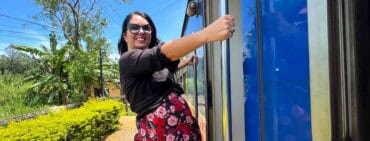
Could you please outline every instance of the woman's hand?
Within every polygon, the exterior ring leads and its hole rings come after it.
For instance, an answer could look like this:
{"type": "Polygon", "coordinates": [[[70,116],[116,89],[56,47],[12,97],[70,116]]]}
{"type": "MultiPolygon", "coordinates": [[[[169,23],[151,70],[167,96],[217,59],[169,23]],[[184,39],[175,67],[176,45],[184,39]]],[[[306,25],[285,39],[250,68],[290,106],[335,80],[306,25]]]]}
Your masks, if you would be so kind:
{"type": "Polygon", "coordinates": [[[228,15],[224,15],[226,16],[223,16],[218,19],[204,29],[200,31],[200,34],[204,37],[206,38],[206,43],[217,41],[221,41],[232,37],[233,33],[235,30],[234,28],[235,24],[234,20],[235,20],[234,16],[228,15]]]}
{"type": "Polygon", "coordinates": [[[178,69],[181,69],[188,65],[196,65],[198,62],[198,56],[195,54],[192,55],[181,61],[180,62],[178,65],[178,69]]]}
{"type": "Polygon", "coordinates": [[[161,52],[168,58],[172,61],[178,60],[178,59],[195,50],[199,47],[206,43],[214,42],[217,41],[221,41],[228,38],[231,38],[235,30],[234,28],[235,24],[234,20],[235,20],[234,16],[228,15],[221,17],[211,24],[202,30],[193,34],[188,35],[178,39],[165,43],[161,48],[161,52]]]}

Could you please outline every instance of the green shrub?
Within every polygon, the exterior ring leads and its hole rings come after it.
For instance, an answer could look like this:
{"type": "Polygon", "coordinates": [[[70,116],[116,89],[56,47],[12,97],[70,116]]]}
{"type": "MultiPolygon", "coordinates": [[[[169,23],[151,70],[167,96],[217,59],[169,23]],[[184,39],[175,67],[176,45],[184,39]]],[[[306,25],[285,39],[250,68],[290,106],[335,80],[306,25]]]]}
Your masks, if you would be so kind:
{"type": "Polygon", "coordinates": [[[103,136],[109,133],[118,129],[119,125],[119,117],[123,107],[122,103],[114,100],[90,100],[82,105],[84,106],[77,109],[67,110],[62,110],[57,113],[51,113],[46,115],[42,115],[30,120],[26,120],[19,122],[10,122],[7,127],[0,128],[0,139],[21,140],[99,140],[103,136]]]}
{"type": "Polygon", "coordinates": [[[40,103],[32,105],[27,104],[27,98],[29,94],[29,90],[32,85],[33,82],[24,82],[24,76],[22,75],[6,74],[8,75],[0,75],[0,119],[4,119],[7,118],[21,115],[39,110],[46,108],[46,105],[44,105],[40,103]]]}

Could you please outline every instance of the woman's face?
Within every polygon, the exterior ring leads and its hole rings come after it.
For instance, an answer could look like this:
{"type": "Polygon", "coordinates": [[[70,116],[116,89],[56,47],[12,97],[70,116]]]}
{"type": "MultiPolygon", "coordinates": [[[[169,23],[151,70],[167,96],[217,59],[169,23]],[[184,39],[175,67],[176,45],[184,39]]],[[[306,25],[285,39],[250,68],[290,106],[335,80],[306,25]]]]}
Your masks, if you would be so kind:
{"type": "Polygon", "coordinates": [[[136,49],[144,49],[149,48],[149,45],[151,41],[151,35],[152,29],[148,21],[144,18],[138,15],[133,15],[129,22],[127,26],[127,30],[125,34],[124,35],[124,39],[126,42],[129,50],[136,49]]]}

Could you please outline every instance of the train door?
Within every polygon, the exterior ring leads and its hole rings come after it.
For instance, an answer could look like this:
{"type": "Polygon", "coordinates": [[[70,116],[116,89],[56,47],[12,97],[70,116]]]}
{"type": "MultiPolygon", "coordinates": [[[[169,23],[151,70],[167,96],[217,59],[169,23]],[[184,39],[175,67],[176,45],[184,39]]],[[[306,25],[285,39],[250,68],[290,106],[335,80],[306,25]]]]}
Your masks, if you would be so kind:
{"type": "MultiPolygon", "coordinates": [[[[207,106],[207,87],[206,82],[207,78],[206,67],[206,59],[205,46],[203,46],[191,53],[187,57],[194,54],[198,56],[198,61],[197,65],[191,65],[184,68],[177,73],[178,80],[180,80],[183,85],[185,92],[184,96],[188,101],[192,111],[193,115],[195,115],[198,121],[200,127],[203,140],[206,141],[207,139],[207,121],[208,116],[207,111],[208,113],[207,106]]],[[[187,8],[187,13],[185,17],[182,33],[182,37],[188,35],[200,30],[204,27],[203,20],[203,8],[202,0],[189,0],[187,8]]]]}
{"type": "Polygon", "coordinates": [[[313,140],[357,140],[366,139],[369,125],[368,103],[369,81],[368,53],[368,21],[368,2],[337,0],[236,0],[230,1],[226,0],[210,1],[203,0],[206,6],[203,23],[210,23],[222,15],[230,13],[236,17],[236,31],[232,39],[222,42],[209,44],[205,50],[207,54],[206,74],[208,98],[208,105],[205,110],[211,115],[207,119],[209,128],[207,136],[210,140],[285,140],[289,141],[300,140],[306,141],[313,140]]]}

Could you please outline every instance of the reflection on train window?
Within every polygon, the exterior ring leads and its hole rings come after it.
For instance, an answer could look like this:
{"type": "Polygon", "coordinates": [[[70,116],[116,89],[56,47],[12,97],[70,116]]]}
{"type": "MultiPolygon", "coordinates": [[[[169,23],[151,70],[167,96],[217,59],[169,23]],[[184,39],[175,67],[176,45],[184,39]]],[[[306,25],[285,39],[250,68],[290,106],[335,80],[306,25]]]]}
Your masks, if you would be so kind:
{"type": "Polygon", "coordinates": [[[197,91],[197,110],[198,122],[201,129],[203,140],[206,140],[206,136],[207,114],[207,105],[206,101],[207,96],[206,83],[206,69],[204,53],[205,48],[203,47],[196,49],[196,53],[198,56],[198,63],[196,67],[197,81],[196,79],[197,85],[196,89],[197,91]]]}
{"type": "Polygon", "coordinates": [[[241,9],[246,11],[241,13],[243,18],[242,24],[243,34],[244,65],[245,85],[247,101],[245,106],[246,112],[246,127],[247,139],[257,139],[262,135],[264,140],[311,140],[311,120],[310,99],[309,76],[308,40],[307,21],[307,0],[262,0],[259,9],[260,14],[255,14],[256,8],[255,0],[243,0],[241,9]],[[259,128],[262,128],[261,134],[259,128]],[[260,21],[256,22],[258,18],[260,21]],[[261,135],[254,135],[256,133],[261,135]]]}

